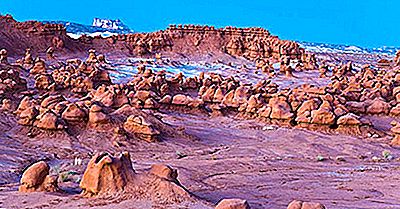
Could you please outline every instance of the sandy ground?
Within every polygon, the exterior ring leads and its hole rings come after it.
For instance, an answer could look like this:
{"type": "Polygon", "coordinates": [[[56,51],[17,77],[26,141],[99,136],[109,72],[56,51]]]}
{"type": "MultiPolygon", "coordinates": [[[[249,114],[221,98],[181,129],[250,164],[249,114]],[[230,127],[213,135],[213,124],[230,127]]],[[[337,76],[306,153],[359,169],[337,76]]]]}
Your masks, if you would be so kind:
{"type": "MultiPolygon", "coordinates": [[[[210,208],[223,198],[240,198],[248,200],[252,208],[284,209],[294,199],[324,203],[329,208],[400,208],[400,194],[397,189],[399,179],[400,151],[389,146],[386,138],[365,139],[329,133],[324,133],[278,126],[259,121],[227,116],[212,117],[205,114],[193,114],[173,112],[162,112],[163,121],[169,124],[179,132],[185,133],[169,137],[158,143],[129,140],[120,147],[113,147],[110,130],[87,130],[78,135],[72,133],[33,131],[17,125],[13,115],[0,112],[0,208],[167,208],[163,206],[157,206],[148,201],[107,199],[88,199],[80,197],[79,181],[90,158],[95,151],[107,151],[113,153],[129,151],[136,171],[141,172],[148,170],[153,163],[164,163],[178,169],[180,182],[196,196],[205,201],[189,205],[174,205],[169,208],[210,208]],[[22,194],[17,192],[19,179],[25,167],[41,159],[46,160],[52,168],[51,172],[60,176],[60,187],[66,192],[60,194],[42,193],[22,194]],[[374,157],[382,158],[382,151],[389,151],[395,159],[383,161],[373,161],[374,157]],[[83,160],[82,164],[73,164],[78,158],[83,160]],[[33,139],[27,136],[29,132],[34,133],[33,139]]],[[[223,64],[217,69],[207,64],[179,63],[168,69],[172,74],[185,68],[188,75],[197,74],[201,71],[219,73],[238,76],[241,80],[252,83],[267,78],[261,72],[257,72],[253,65],[242,60],[235,60],[239,63],[232,67],[223,64]],[[236,69],[243,63],[247,65],[247,70],[236,69]]],[[[317,78],[318,72],[294,72],[295,78],[287,79],[281,75],[273,80],[282,87],[289,87],[306,83],[325,85],[329,80],[317,78]]],[[[134,68],[124,60],[115,65],[119,70],[112,75],[114,80],[123,80],[130,77],[134,68]]],[[[389,130],[391,118],[371,117],[374,126],[383,131],[389,130]]]]}
{"type": "MultiPolygon", "coordinates": [[[[382,151],[389,150],[394,157],[400,156],[400,151],[389,147],[385,141],[361,139],[340,135],[329,135],[291,128],[281,128],[252,120],[247,120],[230,117],[210,117],[202,115],[190,114],[166,113],[163,120],[175,127],[184,127],[185,132],[195,139],[167,139],[159,143],[133,142],[125,147],[105,149],[112,152],[120,149],[130,151],[135,168],[138,172],[148,169],[152,163],[166,163],[179,170],[179,180],[195,195],[211,203],[216,203],[223,198],[240,198],[247,199],[253,208],[285,208],[292,199],[322,202],[329,208],[400,208],[399,194],[396,189],[400,175],[398,171],[400,163],[395,159],[389,162],[373,162],[372,156],[381,156],[382,151]],[[322,156],[326,159],[322,161],[317,160],[317,156],[322,156]],[[340,160],[336,159],[340,155],[340,160]]],[[[81,198],[77,195],[78,190],[70,187],[77,187],[77,183],[68,182],[60,183],[61,187],[70,192],[64,195],[43,193],[29,194],[20,194],[15,191],[20,171],[32,161],[48,157],[53,167],[57,165],[67,170],[75,170],[77,176],[81,175],[88,160],[82,152],[65,154],[74,143],[68,139],[63,147],[50,147],[57,144],[56,139],[46,144],[46,151],[40,152],[29,150],[34,142],[24,142],[23,139],[4,137],[8,135],[7,130],[0,139],[1,144],[11,144],[5,152],[2,148],[1,163],[14,159],[9,165],[3,165],[3,171],[15,171],[2,176],[0,205],[4,208],[85,208],[93,206],[97,208],[132,208],[153,208],[149,202],[135,202],[138,206],[132,205],[134,201],[113,202],[112,200],[92,200],[81,198]],[[83,157],[84,163],[80,166],[71,166],[75,156],[83,157]],[[58,159],[53,157],[57,152],[59,156],[58,159]]],[[[82,146],[82,150],[92,151],[100,147],[94,144],[82,146]]],[[[203,205],[198,208],[208,208],[203,205]]]]}

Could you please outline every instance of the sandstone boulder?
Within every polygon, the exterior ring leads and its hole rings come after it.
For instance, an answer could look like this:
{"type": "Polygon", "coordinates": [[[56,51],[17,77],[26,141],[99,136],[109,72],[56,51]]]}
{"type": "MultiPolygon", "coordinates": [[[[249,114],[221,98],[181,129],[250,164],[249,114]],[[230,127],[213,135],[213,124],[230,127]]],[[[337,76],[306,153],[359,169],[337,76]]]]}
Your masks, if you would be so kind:
{"type": "Polygon", "coordinates": [[[288,205],[287,209],[325,209],[327,208],[323,205],[319,203],[309,202],[304,202],[296,200],[294,200],[288,205]]]}
{"type": "Polygon", "coordinates": [[[21,185],[19,187],[19,191],[22,192],[40,192],[44,191],[49,192],[53,192],[58,191],[57,180],[57,178],[49,175],[49,169],[50,169],[47,163],[43,161],[38,161],[40,162],[35,163],[26,169],[22,176],[21,180],[20,181],[21,185]]]}
{"type": "Polygon", "coordinates": [[[174,169],[169,166],[162,164],[155,164],[151,166],[150,173],[157,176],[161,178],[164,178],[170,181],[173,181],[178,182],[178,178],[177,180],[178,175],[177,170],[174,169]]]}
{"type": "Polygon", "coordinates": [[[283,96],[278,96],[270,99],[268,105],[269,106],[272,108],[271,111],[271,116],[270,114],[271,119],[288,120],[293,119],[291,118],[295,115],[292,112],[290,105],[287,101],[287,98],[283,96]]]}
{"type": "Polygon", "coordinates": [[[131,161],[129,153],[125,152],[117,157],[113,157],[107,153],[98,153],[93,156],[88,165],[83,175],[80,185],[82,189],[82,194],[85,196],[92,196],[106,194],[111,194],[123,191],[129,182],[133,181],[134,172],[131,161]]]}
{"type": "Polygon", "coordinates": [[[106,123],[110,120],[109,119],[108,115],[105,114],[100,106],[96,104],[93,104],[90,109],[89,112],[89,123],[96,124],[106,123]]]}
{"type": "Polygon", "coordinates": [[[7,55],[8,53],[6,49],[1,49],[0,52],[0,64],[8,64],[8,60],[7,55]]]}
{"type": "Polygon", "coordinates": [[[178,94],[174,96],[172,100],[172,104],[177,105],[188,105],[190,101],[186,95],[180,94],[178,94]]]}
{"type": "Polygon", "coordinates": [[[86,112],[76,104],[74,103],[68,105],[62,114],[62,118],[67,121],[76,122],[85,120],[86,116],[86,112]]]}
{"type": "Polygon", "coordinates": [[[396,146],[400,146],[400,123],[396,121],[392,121],[391,124],[393,126],[390,130],[393,136],[391,143],[391,145],[396,146]]]}
{"type": "Polygon", "coordinates": [[[246,200],[238,199],[224,199],[220,201],[215,208],[216,209],[250,209],[250,207],[247,201],[246,200]]]}
{"type": "Polygon", "coordinates": [[[96,50],[92,49],[91,50],[90,48],[88,57],[85,62],[88,63],[96,63],[98,62],[96,54],[96,50]]]}
{"type": "Polygon", "coordinates": [[[366,109],[366,112],[370,114],[388,114],[390,110],[391,107],[389,103],[385,102],[382,98],[377,98],[372,101],[368,102],[365,102],[369,104],[366,109]]]}
{"type": "Polygon", "coordinates": [[[48,111],[42,114],[37,117],[38,121],[35,121],[35,126],[42,129],[53,130],[61,130],[65,128],[65,127],[62,120],[59,118],[57,116],[54,112],[50,111],[48,111]]]}
{"type": "Polygon", "coordinates": [[[124,126],[124,130],[128,133],[129,133],[149,142],[153,142],[158,140],[160,133],[157,129],[154,128],[152,124],[146,121],[145,118],[139,115],[132,115],[127,118],[127,119],[123,126],[124,126]]]}
{"type": "Polygon", "coordinates": [[[167,207],[185,201],[194,201],[190,194],[187,191],[177,180],[176,174],[173,169],[167,166],[158,165],[153,167],[150,172],[142,173],[136,173],[133,168],[129,153],[128,152],[124,152],[118,156],[113,156],[107,153],[96,153],[90,161],[83,175],[80,185],[82,189],[82,195],[88,197],[94,196],[103,197],[123,198],[147,200],[151,201],[152,204],[162,204],[163,207],[167,207]]]}
{"type": "Polygon", "coordinates": [[[46,69],[44,60],[37,58],[39,59],[36,59],[33,67],[30,71],[31,76],[32,75],[39,74],[46,74],[46,69]]]}
{"type": "Polygon", "coordinates": [[[311,111],[311,123],[315,124],[328,125],[332,125],[335,121],[336,116],[335,115],[332,110],[332,108],[328,101],[324,101],[319,108],[319,109],[311,111]]]}

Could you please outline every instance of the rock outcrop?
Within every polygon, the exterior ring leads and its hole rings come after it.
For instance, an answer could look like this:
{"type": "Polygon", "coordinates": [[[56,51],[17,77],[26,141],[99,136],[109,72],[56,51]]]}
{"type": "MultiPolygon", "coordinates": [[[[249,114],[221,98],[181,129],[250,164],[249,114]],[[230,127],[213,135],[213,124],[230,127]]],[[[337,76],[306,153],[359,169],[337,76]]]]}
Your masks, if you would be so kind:
{"type": "Polygon", "coordinates": [[[310,202],[306,202],[295,200],[288,205],[287,209],[325,209],[327,208],[323,205],[319,203],[310,202]]]}
{"type": "Polygon", "coordinates": [[[246,200],[238,199],[224,199],[220,201],[215,208],[216,209],[250,209],[250,207],[246,200]]]}
{"type": "Polygon", "coordinates": [[[87,197],[98,196],[109,196],[118,197],[119,194],[121,198],[127,197],[141,199],[150,199],[154,204],[161,203],[165,205],[189,201],[193,198],[180,183],[177,178],[177,172],[169,167],[162,165],[157,165],[153,166],[149,173],[136,173],[133,168],[129,153],[125,152],[116,157],[112,156],[107,153],[98,153],[91,159],[83,176],[80,186],[82,189],[82,195],[87,197]]]}
{"type": "Polygon", "coordinates": [[[50,169],[47,163],[43,161],[40,161],[35,163],[26,169],[22,176],[22,177],[20,181],[21,185],[20,185],[18,190],[21,192],[55,192],[59,190],[58,188],[57,181],[57,177],[49,175],[49,169],[50,169]]]}

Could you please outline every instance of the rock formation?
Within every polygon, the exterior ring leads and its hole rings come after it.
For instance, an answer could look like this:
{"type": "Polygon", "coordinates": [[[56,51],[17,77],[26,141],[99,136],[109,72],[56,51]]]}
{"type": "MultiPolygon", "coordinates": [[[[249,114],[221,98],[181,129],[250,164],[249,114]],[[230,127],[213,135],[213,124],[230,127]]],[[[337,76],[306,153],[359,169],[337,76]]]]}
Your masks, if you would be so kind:
{"type": "Polygon", "coordinates": [[[129,116],[124,124],[124,130],[128,133],[132,134],[140,138],[149,142],[152,142],[157,141],[160,134],[160,132],[154,128],[152,124],[146,121],[142,116],[136,115],[132,115],[130,116],[129,116]]]}
{"type": "Polygon", "coordinates": [[[295,200],[288,205],[287,209],[325,209],[327,208],[323,205],[319,203],[310,202],[306,202],[295,200]]]}
{"type": "Polygon", "coordinates": [[[40,161],[35,163],[26,169],[22,176],[21,180],[20,181],[21,185],[19,187],[19,191],[22,192],[55,192],[59,190],[57,184],[57,177],[49,175],[49,169],[50,169],[47,163],[43,161],[40,161]]]}
{"type": "Polygon", "coordinates": [[[53,47],[49,47],[46,51],[46,54],[47,60],[51,60],[55,59],[54,54],[54,48],[53,47]]]}
{"type": "Polygon", "coordinates": [[[215,208],[216,209],[250,209],[250,207],[246,200],[238,199],[224,199],[220,201],[215,208]]]}
{"type": "Polygon", "coordinates": [[[83,176],[80,186],[82,189],[82,195],[89,197],[94,196],[117,196],[141,199],[150,199],[153,203],[172,204],[187,201],[191,201],[193,197],[188,192],[179,182],[177,178],[177,172],[169,167],[162,165],[155,165],[148,173],[136,173],[133,168],[129,153],[125,152],[116,157],[114,157],[107,153],[98,153],[91,159],[83,176]]]}
{"type": "Polygon", "coordinates": [[[0,52],[0,64],[8,64],[8,53],[6,49],[1,49],[0,52]]]}

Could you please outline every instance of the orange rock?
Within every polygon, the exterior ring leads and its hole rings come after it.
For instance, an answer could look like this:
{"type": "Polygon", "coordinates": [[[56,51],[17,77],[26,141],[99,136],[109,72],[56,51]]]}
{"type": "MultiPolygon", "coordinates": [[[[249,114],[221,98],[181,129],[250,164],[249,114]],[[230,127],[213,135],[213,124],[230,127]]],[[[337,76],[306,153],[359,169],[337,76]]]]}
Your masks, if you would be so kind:
{"type": "Polygon", "coordinates": [[[250,207],[246,200],[238,199],[224,199],[220,201],[215,208],[216,209],[250,209],[250,207]]]}
{"type": "Polygon", "coordinates": [[[171,104],[172,100],[172,97],[169,95],[165,95],[159,102],[159,103],[166,104],[171,104]]]}
{"type": "Polygon", "coordinates": [[[155,164],[151,166],[151,168],[150,173],[162,178],[164,178],[170,181],[178,181],[177,179],[178,175],[177,170],[173,169],[169,166],[161,164],[155,164]]]}
{"type": "Polygon", "coordinates": [[[157,109],[159,106],[158,102],[156,101],[152,98],[148,98],[144,103],[144,108],[147,109],[157,109]]]}
{"type": "Polygon", "coordinates": [[[52,111],[49,111],[42,114],[37,117],[38,121],[35,122],[36,127],[49,130],[60,130],[64,129],[64,126],[60,120],[52,111]]]}
{"type": "Polygon", "coordinates": [[[213,97],[213,102],[218,103],[222,102],[224,98],[224,93],[220,87],[219,86],[215,92],[214,96],[213,97]]]}
{"type": "Polygon", "coordinates": [[[35,163],[26,169],[22,176],[21,180],[20,181],[21,185],[20,185],[18,190],[21,192],[38,192],[42,191],[53,192],[58,191],[57,181],[57,177],[49,176],[49,167],[46,162],[42,161],[40,161],[35,163]]]}
{"type": "Polygon", "coordinates": [[[155,204],[161,204],[166,207],[169,205],[173,205],[184,201],[195,201],[176,178],[175,172],[169,173],[173,169],[166,166],[157,165],[152,168],[150,172],[141,174],[134,171],[129,153],[123,152],[120,156],[114,157],[107,153],[96,153],[90,161],[83,175],[80,185],[82,189],[82,194],[87,197],[93,196],[118,198],[119,197],[125,197],[149,200],[150,201],[155,204]]]}
{"type": "Polygon", "coordinates": [[[42,74],[35,77],[35,85],[34,83],[35,88],[43,90],[54,90],[55,88],[55,86],[51,84],[54,84],[54,81],[50,75],[46,75],[42,74]]]}
{"type": "Polygon", "coordinates": [[[30,74],[34,75],[37,74],[46,74],[46,69],[44,60],[37,58],[39,59],[36,59],[33,67],[30,71],[30,74]]]}
{"type": "Polygon", "coordinates": [[[32,57],[31,50],[30,48],[27,48],[25,52],[25,56],[23,62],[24,60],[24,64],[32,64],[34,62],[32,57]]]}
{"type": "Polygon", "coordinates": [[[204,93],[204,94],[201,95],[202,100],[206,102],[213,102],[213,100],[215,93],[216,89],[215,86],[211,86],[211,87],[207,89],[204,93]]]}
{"type": "Polygon", "coordinates": [[[37,115],[38,117],[39,112],[34,105],[23,110],[19,115],[19,117],[18,124],[25,125],[32,125],[37,115]]]}
{"type": "MultiPolygon", "coordinates": [[[[370,105],[367,106],[366,111],[367,113],[372,114],[388,114],[390,110],[390,104],[386,102],[381,98],[377,98],[370,102],[369,103],[370,105]]],[[[369,102],[365,102],[367,103],[369,102]]]]}
{"type": "Polygon", "coordinates": [[[172,104],[179,105],[185,105],[189,104],[189,100],[190,101],[186,95],[180,94],[178,94],[174,96],[172,100],[172,104]]]}
{"type": "Polygon", "coordinates": [[[153,125],[146,121],[142,116],[136,115],[132,115],[127,118],[127,119],[123,126],[124,126],[124,130],[128,133],[132,134],[140,138],[149,142],[152,142],[157,141],[160,134],[160,132],[153,127],[153,125]]]}
{"type": "Polygon", "coordinates": [[[332,108],[328,101],[324,101],[319,108],[319,109],[311,111],[311,123],[315,124],[330,125],[334,123],[336,117],[334,113],[332,112],[332,108]]]}
{"type": "Polygon", "coordinates": [[[270,99],[268,105],[269,106],[272,108],[270,117],[272,119],[291,120],[294,115],[288,102],[287,101],[286,97],[282,96],[278,96],[270,99]]]}
{"type": "Polygon", "coordinates": [[[348,113],[348,114],[342,116],[338,118],[337,123],[339,125],[360,125],[363,123],[360,121],[360,117],[352,113],[348,113]]]}
{"type": "Polygon", "coordinates": [[[319,203],[309,202],[304,202],[296,200],[294,200],[288,205],[287,209],[325,209],[327,208],[323,205],[319,203]]]}
{"type": "Polygon", "coordinates": [[[104,113],[102,112],[102,108],[96,104],[93,104],[90,109],[89,114],[89,123],[95,124],[106,123],[109,121],[109,117],[104,113]]]}
{"type": "Polygon", "coordinates": [[[79,107],[74,103],[70,104],[69,104],[62,114],[62,118],[67,121],[83,121],[86,117],[86,112],[79,107]]]}
{"type": "Polygon", "coordinates": [[[0,52],[0,64],[8,64],[8,59],[7,57],[8,53],[6,49],[1,49],[0,52]]]}
{"type": "Polygon", "coordinates": [[[235,90],[230,90],[224,97],[222,101],[222,104],[226,105],[228,107],[237,107],[237,104],[234,103],[234,100],[235,90]]]}
{"type": "Polygon", "coordinates": [[[89,51],[89,55],[86,61],[86,63],[94,63],[98,62],[96,54],[96,51],[94,49],[90,49],[89,51]]]}
{"type": "Polygon", "coordinates": [[[133,181],[134,176],[134,172],[131,161],[130,156],[128,152],[123,152],[120,156],[116,157],[112,157],[107,153],[98,153],[90,160],[88,165],[83,175],[80,185],[82,189],[82,194],[85,196],[90,196],[106,194],[111,194],[123,191],[129,182],[133,181]]]}
{"type": "Polygon", "coordinates": [[[390,115],[395,116],[400,116],[400,104],[395,104],[397,105],[393,107],[390,111],[390,115]]]}

